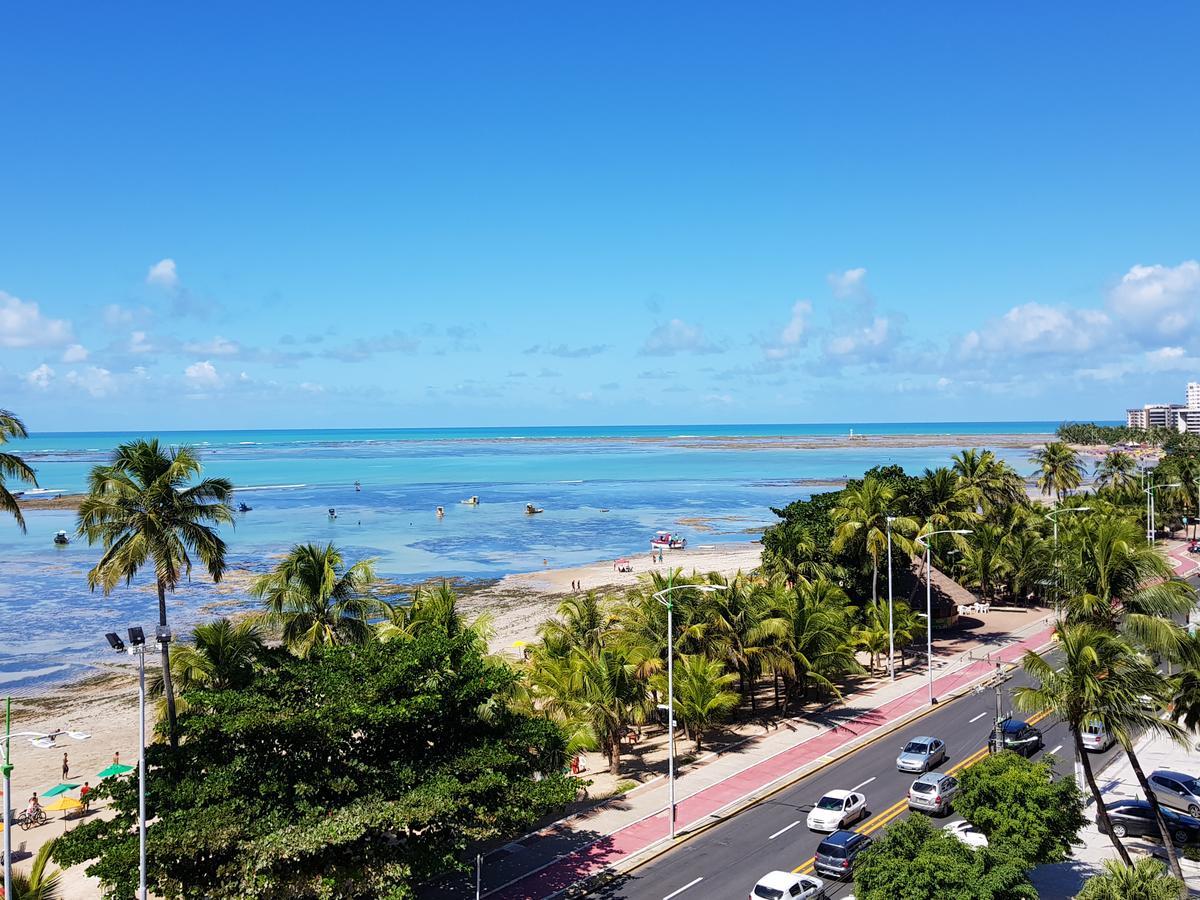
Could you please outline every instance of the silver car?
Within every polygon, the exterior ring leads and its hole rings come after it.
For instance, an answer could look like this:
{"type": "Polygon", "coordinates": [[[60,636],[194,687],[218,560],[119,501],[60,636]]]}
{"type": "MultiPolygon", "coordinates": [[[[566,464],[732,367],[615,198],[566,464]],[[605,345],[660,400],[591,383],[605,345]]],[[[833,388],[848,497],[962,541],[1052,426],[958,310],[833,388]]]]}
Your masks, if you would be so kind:
{"type": "Polygon", "coordinates": [[[935,767],[946,760],[946,751],[944,742],[934,737],[918,737],[909,741],[901,751],[896,761],[898,771],[923,773],[935,767]]]}
{"type": "Polygon", "coordinates": [[[957,779],[944,773],[931,772],[923,775],[914,781],[909,790],[908,801],[909,808],[942,816],[949,811],[958,786],[957,779]]]}
{"type": "Polygon", "coordinates": [[[1169,770],[1154,770],[1148,778],[1151,788],[1162,805],[1184,812],[1191,816],[1200,818],[1200,781],[1186,774],[1169,770]]]}

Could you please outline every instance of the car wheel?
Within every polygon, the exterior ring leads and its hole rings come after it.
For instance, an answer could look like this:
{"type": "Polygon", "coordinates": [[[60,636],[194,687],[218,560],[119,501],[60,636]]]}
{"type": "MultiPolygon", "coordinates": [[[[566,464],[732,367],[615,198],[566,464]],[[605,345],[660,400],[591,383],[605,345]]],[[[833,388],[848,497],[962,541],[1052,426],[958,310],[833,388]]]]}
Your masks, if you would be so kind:
{"type": "Polygon", "coordinates": [[[1112,824],[1112,834],[1118,838],[1123,838],[1127,835],[1127,830],[1125,825],[1118,823],[1112,824]]]}
{"type": "Polygon", "coordinates": [[[1172,838],[1175,844],[1182,845],[1187,843],[1189,839],[1189,834],[1186,830],[1178,829],[1172,833],[1172,838]]]}
{"type": "Polygon", "coordinates": [[[1200,807],[1195,804],[1190,804],[1188,807],[1188,814],[1193,817],[1200,817],[1200,807]]]}

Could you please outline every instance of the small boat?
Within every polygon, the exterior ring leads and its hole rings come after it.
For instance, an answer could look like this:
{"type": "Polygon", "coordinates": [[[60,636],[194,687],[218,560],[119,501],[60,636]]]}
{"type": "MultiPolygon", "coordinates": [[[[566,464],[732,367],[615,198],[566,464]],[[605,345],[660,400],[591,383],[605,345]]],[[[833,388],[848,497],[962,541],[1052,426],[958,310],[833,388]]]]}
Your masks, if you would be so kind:
{"type": "Polygon", "coordinates": [[[530,502],[526,504],[525,512],[527,515],[531,515],[543,513],[544,509],[536,506],[530,502]]]}
{"type": "Polygon", "coordinates": [[[329,518],[334,519],[337,517],[336,508],[328,508],[328,514],[329,518]]]}
{"type": "Polygon", "coordinates": [[[650,541],[651,548],[674,549],[685,550],[686,544],[686,539],[679,535],[668,531],[658,531],[655,536],[650,541]]]}
{"type": "Polygon", "coordinates": [[[443,506],[437,506],[436,509],[436,514],[438,518],[442,518],[445,515],[443,506]]]}
{"type": "Polygon", "coordinates": [[[239,512],[244,513],[251,511],[253,508],[245,503],[243,502],[239,504],[238,509],[239,512]]]}
{"type": "Polygon", "coordinates": [[[479,500],[478,496],[474,496],[460,501],[461,504],[474,506],[479,504],[479,500]]]}
{"type": "Polygon", "coordinates": [[[61,530],[56,533],[53,540],[56,545],[69,545],[70,540],[66,531],[61,530]]]}
{"type": "Polygon", "coordinates": [[[360,481],[356,480],[354,483],[354,485],[356,492],[361,491],[361,485],[360,481]]]}

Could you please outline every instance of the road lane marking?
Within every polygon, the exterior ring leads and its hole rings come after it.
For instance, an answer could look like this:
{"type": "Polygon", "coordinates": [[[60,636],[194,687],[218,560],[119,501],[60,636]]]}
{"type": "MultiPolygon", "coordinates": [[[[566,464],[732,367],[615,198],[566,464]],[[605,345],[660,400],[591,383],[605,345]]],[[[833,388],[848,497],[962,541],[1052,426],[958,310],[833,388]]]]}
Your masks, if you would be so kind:
{"type": "Polygon", "coordinates": [[[984,717],[988,715],[987,710],[977,715],[969,720],[969,723],[973,723],[984,717]]]}
{"type": "Polygon", "coordinates": [[[857,791],[876,780],[877,776],[872,776],[872,777],[864,781],[850,789],[852,791],[857,791]]]}
{"type": "Polygon", "coordinates": [[[663,900],[670,900],[690,888],[702,881],[704,877],[699,877],[664,897],[663,900]]]}
{"type": "Polygon", "coordinates": [[[769,836],[768,840],[772,840],[800,824],[800,820],[797,820],[781,829],[770,836],[769,836]]]}
{"type": "Polygon", "coordinates": [[[1054,754],[1061,750],[1063,745],[1060,744],[1048,752],[1051,754],[1054,754]]]}

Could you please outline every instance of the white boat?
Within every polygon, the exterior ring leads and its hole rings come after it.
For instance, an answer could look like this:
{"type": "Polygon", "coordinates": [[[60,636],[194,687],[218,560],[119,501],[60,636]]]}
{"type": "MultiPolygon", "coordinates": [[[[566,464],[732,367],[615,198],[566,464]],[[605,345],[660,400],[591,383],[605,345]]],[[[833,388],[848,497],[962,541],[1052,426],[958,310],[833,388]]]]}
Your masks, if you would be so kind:
{"type": "Polygon", "coordinates": [[[436,517],[440,518],[444,517],[445,513],[444,514],[444,509],[441,505],[436,508],[436,517]]]}
{"type": "Polygon", "coordinates": [[[69,545],[70,540],[66,531],[60,530],[56,534],[53,540],[56,545],[69,545]]]}
{"type": "Polygon", "coordinates": [[[468,505],[479,505],[479,500],[478,496],[474,496],[460,501],[461,504],[468,505]]]}
{"type": "Polygon", "coordinates": [[[655,536],[651,539],[650,544],[652,548],[675,549],[684,550],[686,546],[686,539],[676,533],[668,531],[658,531],[655,536]]]}
{"type": "Polygon", "coordinates": [[[527,515],[531,515],[543,513],[544,509],[536,506],[530,502],[526,504],[525,512],[527,515]]]}

